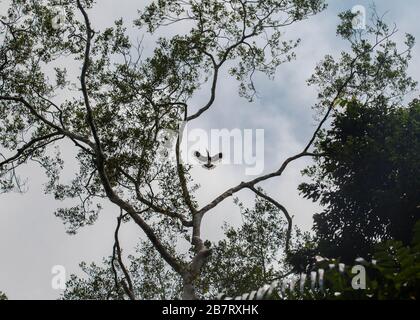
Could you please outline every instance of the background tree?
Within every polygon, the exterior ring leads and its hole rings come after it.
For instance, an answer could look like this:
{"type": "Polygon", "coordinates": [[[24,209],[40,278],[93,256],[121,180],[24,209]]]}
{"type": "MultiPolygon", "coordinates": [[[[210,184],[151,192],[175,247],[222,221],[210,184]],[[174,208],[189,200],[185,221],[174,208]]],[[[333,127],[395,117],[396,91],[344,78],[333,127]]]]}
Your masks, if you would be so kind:
{"type": "Polygon", "coordinates": [[[349,263],[359,256],[366,257],[372,256],[374,245],[381,241],[392,239],[398,240],[407,246],[411,241],[413,227],[420,218],[420,174],[419,170],[420,156],[420,104],[416,99],[407,107],[389,107],[385,104],[371,104],[367,106],[354,99],[343,103],[343,108],[334,115],[331,129],[323,133],[317,144],[317,152],[326,155],[318,159],[317,163],[303,172],[313,179],[310,183],[301,184],[300,188],[305,197],[318,201],[326,208],[314,216],[314,228],[318,254],[329,257],[340,257],[342,261],[349,263]]]}
{"type": "Polygon", "coordinates": [[[397,31],[397,27],[389,28],[375,12],[373,22],[366,31],[356,32],[347,27],[352,22],[350,13],[342,13],[343,24],[338,28],[338,34],[349,40],[356,60],[344,52],[339,62],[328,56],[318,67],[310,82],[320,87],[320,97],[328,96],[335,86],[346,85],[346,94],[341,96],[333,109],[331,128],[320,130],[316,144],[316,152],[324,156],[316,158],[316,164],[306,169],[303,173],[311,178],[311,182],[301,184],[300,189],[304,197],[320,202],[326,209],[314,216],[314,228],[318,244],[317,248],[309,248],[313,255],[320,253],[332,257],[339,257],[346,262],[353,262],[355,258],[372,253],[373,245],[381,240],[394,238],[408,244],[411,238],[411,231],[419,216],[418,199],[420,192],[418,174],[419,149],[418,100],[413,101],[408,108],[401,108],[407,95],[416,89],[417,84],[407,73],[407,67],[411,57],[410,50],[414,43],[414,38],[410,35],[406,35],[407,50],[399,52],[396,44],[391,38],[397,31]],[[347,84],[345,76],[349,71],[355,74],[347,84]],[[371,42],[370,38],[384,35],[384,40],[371,42]]]}
{"type": "Polygon", "coordinates": [[[273,295],[272,298],[302,299],[312,300],[317,299],[340,300],[418,300],[420,293],[420,259],[419,255],[420,245],[420,221],[415,224],[411,233],[413,237],[408,244],[404,245],[401,241],[393,240],[384,240],[376,244],[372,250],[372,260],[358,259],[348,266],[344,265],[339,259],[320,259],[315,265],[313,270],[318,274],[317,280],[314,289],[310,281],[306,281],[304,290],[298,290],[301,288],[295,288],[295,290],[276,290],[282,294],[273,295]],[[356,273],[352,270],[355,265],[364,267],[366,279],[364,290],[354,290],[353,283],[356,273]],[[319,271],[323,269],[323,284],[322,289],[319,283],[319,271]]]}

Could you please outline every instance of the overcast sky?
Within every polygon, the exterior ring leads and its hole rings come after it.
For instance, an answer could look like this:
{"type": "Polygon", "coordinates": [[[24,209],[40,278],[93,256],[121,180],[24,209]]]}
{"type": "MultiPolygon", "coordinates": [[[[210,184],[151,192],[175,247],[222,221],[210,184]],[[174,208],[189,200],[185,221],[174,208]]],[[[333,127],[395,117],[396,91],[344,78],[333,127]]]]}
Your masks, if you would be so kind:
{"type": "MultiPolygon", "coordinates": [[[[314,113],[311,108],[315,102],[315,88],[306,87],[306,81],[313,72],[315,66],[327,53],[337,56],[346,43],[336,37],[337,14],[358,4],[370,7],[372,1],[357,1],[331,0],[326,11],[306,21],[295,24],[285,30],[288,38],[301,38],[302,42],[297,51],[297,61],[279,66],[274,82],[262,76],[257,77],[258,98],[251,104],[237,96],[237,82],[228,81],[225,74],[221,79],[217,99],[212,110],[193,124],[196,128],[211,129],[265,129],[265,173],[277,169],[282,160],[301,150],[308,140],[315,127],[314,113]]],[[[23,194],[12,193],[0,195],[0,291],[4,291],[10,299],[56,299],[61,293],[51,287],[51,268],[55,265],[64,265],[68,274],[80,272],[78,265],[81,261],[100,261],[102,257],[111,255],[113,241],[112,235],[118,210],[110,205],[106,206],[95,225],[81,230],[74,236],[67,235],[61,220],[52,214],[59,205],[52,197],[43,193],[45,178],[37,166],[29,165],[20,172],[28,181],[28,191],[23,194]]],[[[303,181],[300,172],[310,161],[306,159],[295,162],[288,168],[282,177],[274,179],[262,185],[269,194],[285,205],[294,217],[294,222],[303,229],[309,230],[312,224],[312,214],[318,210],[317,205],[301,198],[296,190],[297,185],[303,181]]],[[[197,194],[201,205],[226,189],[246,179],[244,166],[221,166],[215,170],[206,172],[197,167],[193,172],[195,179],[202,187],[197,194]]],[[[418,0],[393,1],[389,0],[377,0],[375,4],[379,13],[388,11],[386,20],[397,24],[400,31],[396,37],[401,40],[407,31],[420,40],[420,29],[418,19],[420,4],[418,0]]],[[[114,20],[122,16],[127,23],[136,17],[136,11],[150,1],[118,0],[100,0],[94,9],[89,12],[94,28],[98,29],[110,26],[114,20]]],[[[203,235],[206,239],[217,240],[220,235],[221,222],[225,220],[237,225],[241,219],[238,209],[232,205],[232,200],[228,199],[207,215],[203,223],[203,235]]],[[[123,247],[131,248],[142,234],[137,227],[126,224],[121,233],[123,247]]],[[[416,45],[409,73],[416,78],[420,70],[420,48],[416,45]]],[[[73,150],[70,145],[63,144],[61,148],[66,160],[66,175],[70,178],[73,150]]],[[[242,192],[237,195],[247,204],[254,197],[248,192],[242,192]]],[[[4,13],[7,7],[7,1],[0,1],[0,13],[4,13]]],[[[207,97],[204,93],[193,100],[198,104],[207,97]]],[[[135,37],[142,38],[137,29],[131,29],[130,34],[135,37]]],[[[143,44],[148,49],[153,48],[153,42],[148,40],[143,44]]]]}

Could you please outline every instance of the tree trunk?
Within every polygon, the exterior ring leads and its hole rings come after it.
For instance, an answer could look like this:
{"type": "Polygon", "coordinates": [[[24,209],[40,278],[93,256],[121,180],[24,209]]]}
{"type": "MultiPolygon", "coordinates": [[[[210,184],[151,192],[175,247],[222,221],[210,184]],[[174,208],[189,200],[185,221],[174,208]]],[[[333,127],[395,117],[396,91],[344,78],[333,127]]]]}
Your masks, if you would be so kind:
{"type": "Polygon", "coordinates": [[[198,300],[197,295],[196,297],[195,290],[193,284],[192,276],[190,274],[183,276],[183,288],[182,299],[185,300],[198,300]]]}

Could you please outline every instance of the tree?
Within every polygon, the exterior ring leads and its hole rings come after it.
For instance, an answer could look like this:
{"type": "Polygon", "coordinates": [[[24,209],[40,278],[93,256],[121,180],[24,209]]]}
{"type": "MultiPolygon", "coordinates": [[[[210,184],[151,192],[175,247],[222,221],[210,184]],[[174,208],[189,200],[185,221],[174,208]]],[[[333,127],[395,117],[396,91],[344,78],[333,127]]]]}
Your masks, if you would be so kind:
{"type": "MultiPolygon", "coordinates": [[[[281,276],[280,271],[288,267],[283,264],[283,259],[287,229],[287,223],[277,208],[267,201],[257,196],[254,209],[245,208],[241,203],[237,202],[240,207],[243,221],[242,226],[235,228],[225,223],[224,228],[225,238],[215,243],[205,243],[212,251],[212,257],[204,267],[202,272],[206,275],[196,285],[197,294],[199,298],[215,299],[222,293],[234,295],[238,292],[245,292],[254,290],[264,283],[270,282],[274,279],[281,276]]],[[[141,240],[135,255],[128,256],[129,264],[127,269],[130,273],[136,297],[140,299],[180,299],[182,292],[182,285],[174,273],[148,242],[141,240]]],[[[124,295],[113,270],[112,257],[106,259],[101,267],[93,263],[88,266],[85,262],[80,265],[86,277],[71,276],[62,298],[68,300],[93,299],[98,300],[123,299],[124,295]]]]}
{"type": "MultiPolygon", "coordinates": [[[[393,33],[378,18],[368,32],[372,37],[368,40],[360,38],[351,28],[352,13],[345,13],[338,33],[351,42],[353,53],[344,53],[337,69],[330,56],[319,68],[312,82],[319,85],[321,92],[317,106],[323,114],[313,134],[301,152],[290,156],[274,171],[240,183],[222,192],[210,202],[201,207],[194,197],[195,185],[188,165],[183,164],[179,136],[175,147],[176,161],[158,161],[155,155],[159,145],[159,133],[166,129],[176,130],[180,122],[191,122],[210,110],[215,101],[222,68],[229,68],[230,75],[239,81],[240,94],[252,100],[255,93],[253,76],[257,70],[271,76],[279,65],[294,58],[293,50],[299,41],[283,41],[281,30],[318,12],[325,7],[322,0],[250,1],[236,0],[188,1],[166,0],[154,2],[147,7],[136,22],[137,26],[151,33],[168,25],[185,23],[190,30],[184,34],[157,40],[153,55],[141,58],[141,47],[131,43],[122,20],[116,21],[114,26],[101,31],[94,29],[88,13],[94,1],[13,0],[6,16],[0,18],[3,34],[0,50],[0,142],[5,151],[0,166],[1,190],[8,191],[19,184],[17,170],[28,161],[35,161],[42,166],[50,180],[45,190],[60,200],[70,198],[82,200],[75,207],[59,209],[56,213],[66,224],[70,233],[95,222],[102,201],[110,201],[122,211],[116,227],[113,261],[114,275],[129,299],[137,298],[129,270],[124,266],[117,234],[122,222],[135,223],[146,236],[151,246],[182,282],[182,297],[186,299],[198,298],[194,286],[204,277],[202,271],[211,256],[211,249],[201,236],[203,217],[222,202],[242,190],[249,189],[277,208],[286,218],[285,254],[289,253],[291,245],[292,219],[285,207],[256,187],[266,180],[281,176],[291,162],[304,157],[318,157],[311,149],[320,130],[327,121],[339,99],[354,95],[368,95],[369,100],[399,98],[409,86],[399,82],[404,75],[407,52],[386,54],[394,44],[389,40],[393,33]],[[63,162],[58,151],[53,155],[51,149],[63,140],[72,142],[79,169],[71,184],[63,184],[59,177],[63,162]],[[209,101],[202,106],[193,106],[191,100],[200,89],[205,90],[205,83],[210,86],[209,101]],[[78,63],[81,69],[79,76],[74,76],[78,71],[62,68],[70,61],[78,63]],[[55,8],[63,10],[64,20],[57,23],[55,8]],[[181,252],[177,244],[189,242],[189,251],[181,252]],[[372,63],[371,58],[376,52],[381,58],[381,63],[372,63]],[[48,68],[54,69],[55,79],[48,78],[48,68]],[[377,89],[395,89],[390,96],[377,89]],[[398,72],[389,72],[396,65],[398,72]],[[372,77],[367,71],[376,71],[372,77]]],[[[410,50],[414,40],[408,36],[407,44],[410,50]]]]}
{"type": "Polygon", "coordinates": [[[287,220],[281,215],[281,211],[269,201],[257,196],[254,209],[244,208],[243,204],[238,203],[241,209],[242,219],[242,224],[238,229],[225,224],[224,228],[225,238],[210,246],[212,250],[212,257],[203,269],[202,273],[206,275],[198,285],[201,290],[203,297],[215,299],[221,294],[234,295],[254,290],[264,283],[270,282],[282,275],[288,267],[284,262],[285,249],[288,241],[288,227],[287,220]]]}
{"type": "MultiPolygon", "coordinates": [[[[188,20],[193,26],[188,34],[175,36],[170,39],[159,38],[152,56],[143,60],[126,35],[122,20],[116,21],[115,26],[101,32],[93,30],[87,11],[92,5],[92,1],[70,1],[60,4],[56,1],[14,1],[11,5],[7,15],[1,18],[5,36],[1,48],[1,76],[2,146],[15,154],[5,156],[0,164],[3,191],[10,190],[18,180],[15,169],[31,160],[41,164],[50,180],[47,190],[60,200],[67,198],[82,199],[76,207],[59,209],[55,214],[62,218],[72,234],[80,227],[94,222],[100,209],[98,199],[107,199],[119,207],[146,235],[160,255],[183,280],[184,298],[195,298],[193,284],[210,253],[200,236],[202,217],[219,203],[239,190],[253,186],[259,181],[251,181],[224,192],[209,204],[199,209],[194,197],[188,169],[180,160],[179,139],[177,145],[177,163],[158,163],[154,155],[159,144],[157,136],[164,129],[175,129],[180,121],[192,121],[209,109],[215,100],[219,71],[229,61],[234,62],[229,72],[240,81],[242,94],[251,98],[253,89],[252,74],[258,70],[271,75],[280,63],[291,60],[297,41],[282,41],[280,29],[320,11],[324,6],[322,1],[231,1],[204,1],[200,2],[160,1],[147,7],[136,23],[152,32],[163,26],[188,20]],[[62,161],[58,153],[54,158],[46,150],[64,139],[74,142],[80,169],[72,183],[64,186],[59,180],[62,161]],[[209,81],[211,86],[209,102],[192,112],[188,102],[201,86],[209,81]],[[191,259],[185,260],[176,253],[172,241],[176,234],[192,243],[191,259]],[[63,57],[80,62],[81,72],[78,79],[72,79],[67,69],[60,67],[63,57]],[[65,18],[62,24],[52,24],[56,8],[64,10],[65,18]],[[47,65],[55,66],[56,82],[50,83],[45,70],[47,65]],[[53,96],[64,92],[70,97],[58,102],[53,96]]],[[[123,271],[128,295],[134,298],[127,275],[123,271]]],[[[306,156],[306,150],[299,157],[306,156]]]]}
{"type": "Polygon", "coordinates": [[[405,246],[411,242],[413,225],[420,219],[419,197],[420,193],[420,173],[418,164],[420,160],[420,104],[416,99],[407,108],[397,107],[389,107],[381,104],[365,106],[357,100],[350,100],[344,104],[344,110],[337,112],[334,116],[331,128],[321,136],[317,144],[317,152],[326,155],[318,159],[317,164],[303,171],[313,179],[311,183],[302,184],[300,188],[306,197],[319,201],[326,208],[314,216],[314,230],[316,234],[317,248],[320,254],[329,257],[339,257],[344,261],[349,263],[359,256],[368,257],[372,254],[376,243],[389,239],[400,240],[405,246]]]}
{"type": "Polygon", "coordinates": [[[66,285],[66,289],[61,298],[65,300],[123,300],[127,298],[127,288],[124,289],[116,269],[123,267],[130,273],[130,280],[134,296],[138,299],[144,300],[163,299],[180,299],[182,292],[182,283],[174,272],[159,255],[151,244],[144,241],[140,241],[135,255],[128,255],[128,268],[123,264],[119,265],[118,262],[113,261],[113,257],[104,260],[100,266],[94,263],[88,265],[84,262],[79,265],[86,276],[80,277],[72,274],[66,285]]]}

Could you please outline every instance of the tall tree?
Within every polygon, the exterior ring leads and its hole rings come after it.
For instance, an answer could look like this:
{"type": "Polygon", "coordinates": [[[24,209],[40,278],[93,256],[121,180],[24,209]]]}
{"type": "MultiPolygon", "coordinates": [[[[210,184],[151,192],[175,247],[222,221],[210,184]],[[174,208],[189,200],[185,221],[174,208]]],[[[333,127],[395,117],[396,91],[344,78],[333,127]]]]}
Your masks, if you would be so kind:
{"type": "MultiPolygon", "coordinates": [[[[0,105],[1,111],[1,144],[7,151],[0,162],[2,190],[8,191],[18,182],[16,169],[29,161],[35,161],[45,168],[50,181],[46,189],[58,199],[72,198],[80,199],[81,203],[75,207],[59,209],[55,214],[62,218],[72,234],[83,226],[94,222],[98,214],[98,200],[107,199],[124,211],[124,217],[138,225],[165,261],[183,280],[184,298],[195,298],[193,284],[210,253],[201,236],[201,223],[204,215],[234,193],[271,177],[267,176],[241,184],[222,193],[210,203],[200,208],[195,200],[188,166],[182,164],[178,139],[175,163],[158,161],[155,156],[159,143],[157,137],[163,129],[176,129],[180,121],[193,121],[209,110],[215,101],[220,72],[229,61],[230,74],[240,82],[240,93],[250,98],[253,94],[253,74],[258,71],[271,75],[282,62],[291,60],[298,41],[283,41],[281,30],[322,10],[324,5],[322,0],[286,1],[179,1],[169,0],[152,2],[136,20],[136,25],[153,33],[159,28],[176,23],[183,23],[191,27],[188,33],[167,38],[158,38],[152,57],[141,59],[141,48],[131,43],[121,19],[115,25],[102,31],[95,30],[88,13],[93,4],[91,0],[63,1],[13,0],[7,14],[0,19],[2,28],[0,105]],[[58,153],[53,157],[48,150],[63,139],[73,142],[80,169],[72,183],[64,186],[59,179],[63,161],[58,153]],[[210,83],[209,101],[200,107],[190,105],[191,99],[206,82],[210,83]],[[187,256],[177,253],[175,243],[182,240],[191,242],[192,250],[187,256]],[[62,67],[73,60],[79,64],[74,71],[62,67]],[[48,68],[55,71],[55,82],[48,76],[48,68]],[[78,67],[82,68],[79,77],[74,77],[78,67]],[[61,10],[61,18],[57,20],[57,10],[61,10]]],[[[124,279],[126,294],[135,299],[128,275],[121,266],[119,271],[124,279]]],[[[284,166],[271,176],[281,175],[284,166]]],[[[308,156],[306,150],[296,157],[308,156]]]]}
{"type": "MultiPolygon", "coordinates": [[[[55,214],[62,218],[70,233],[95,222],[101,201],[108,200],[122,210],[116,227],[113,262],[115,278],[130,299],[137,299],[130,271],[124,265],[118,235],[121,222],[134,223],[143,231],[153,249],[180,279],[183,299],[198,298],[194,286],[203,277],[202,271],[211,254],[211,249],[202,237],[202,219],[222,202],[242,190],[248,189],[272,204],[283,214],[287,222],[285,252],[289,253],[292,219],[285,207],[256,187],[261,182],[281,176],[290,163],[303,157],[320,156],[310,151],[315,139],[340,99],[350,95],[367,95],[369,100],[382,98],[384,89],[394,90],[389,99],[399,97],[408,86],[400,81],[406,61],[404,53],[382,54],[395,49],[389,39],[393,33],[377,18],[368,32],[372,37],[368,40],[354,34],[351,24],[353,14],[345,13],[338,32],[351,42],[352,52],[343,54],[339,65],[334,65],[330,56],[319,68],[312,82],[319,85],[322,92],[317,105],[322,115],[316,128],[301,152],[290,156],[274,171],[240,183],[224,191],[208,203],[201,206],[194,197],[195,185],[188,166],[182,163],[179,136],[175,147],[176,161],[161,162],[155,155],[159,145],[158,134],[165,129],[176,129],[180,121],[191,122],[210,110],[215,101],[222,68],[228,68],[232,77],[240,82],[240,94],[251,99],[255,92],[253,76],[257,70],[271,76],[280,64],[293,58],[293,50],[299,41],[284,41],[282,30],[324,9],[323,0],[230,0],[193,1],[163,0],[152,2],[141,14],[135,25],[151,33],[174,24],[184,24],[188,30],[185,34],[158,38],[152,56],[142,59],[141,48],[131,43],[122,20],[116,21],[114,27],[96,31],[88,13],[94,2],[90,0],[30,0],[12,0],[7,14],[0,17],[2,36],[0,51],[0,141],[3,151],[0,166],[0,181],[3,192],[20,183],[16,171],[27,162],[34,161],[42,166],[50,180],[46,189],[58,199],[72,198],[82,200],[75,207],[59,209],[55,214]],[[80,168],[71,184],[63,184],[59,177],[63,162],[59,152],[51,152],[63,139],[75,145],[74,153],[80,168]],[[209,100],[203,106],[194,106],[192,98],[209,83],[209,100]],[[190,243],[188,252],[180,252],[177,243],[190,243]],[[381,63],[370,63],[374,53],[381,57],[381,63]],[[394,67],[402,69],[392,77],[394,67]],[[63,10],[58,21],[56,9],[63,10]],[[52,69],[56,77],[49,76],[52,69]]],[[[409,36],[407,44],[410,48],[413,41],[409,36]]]]}

